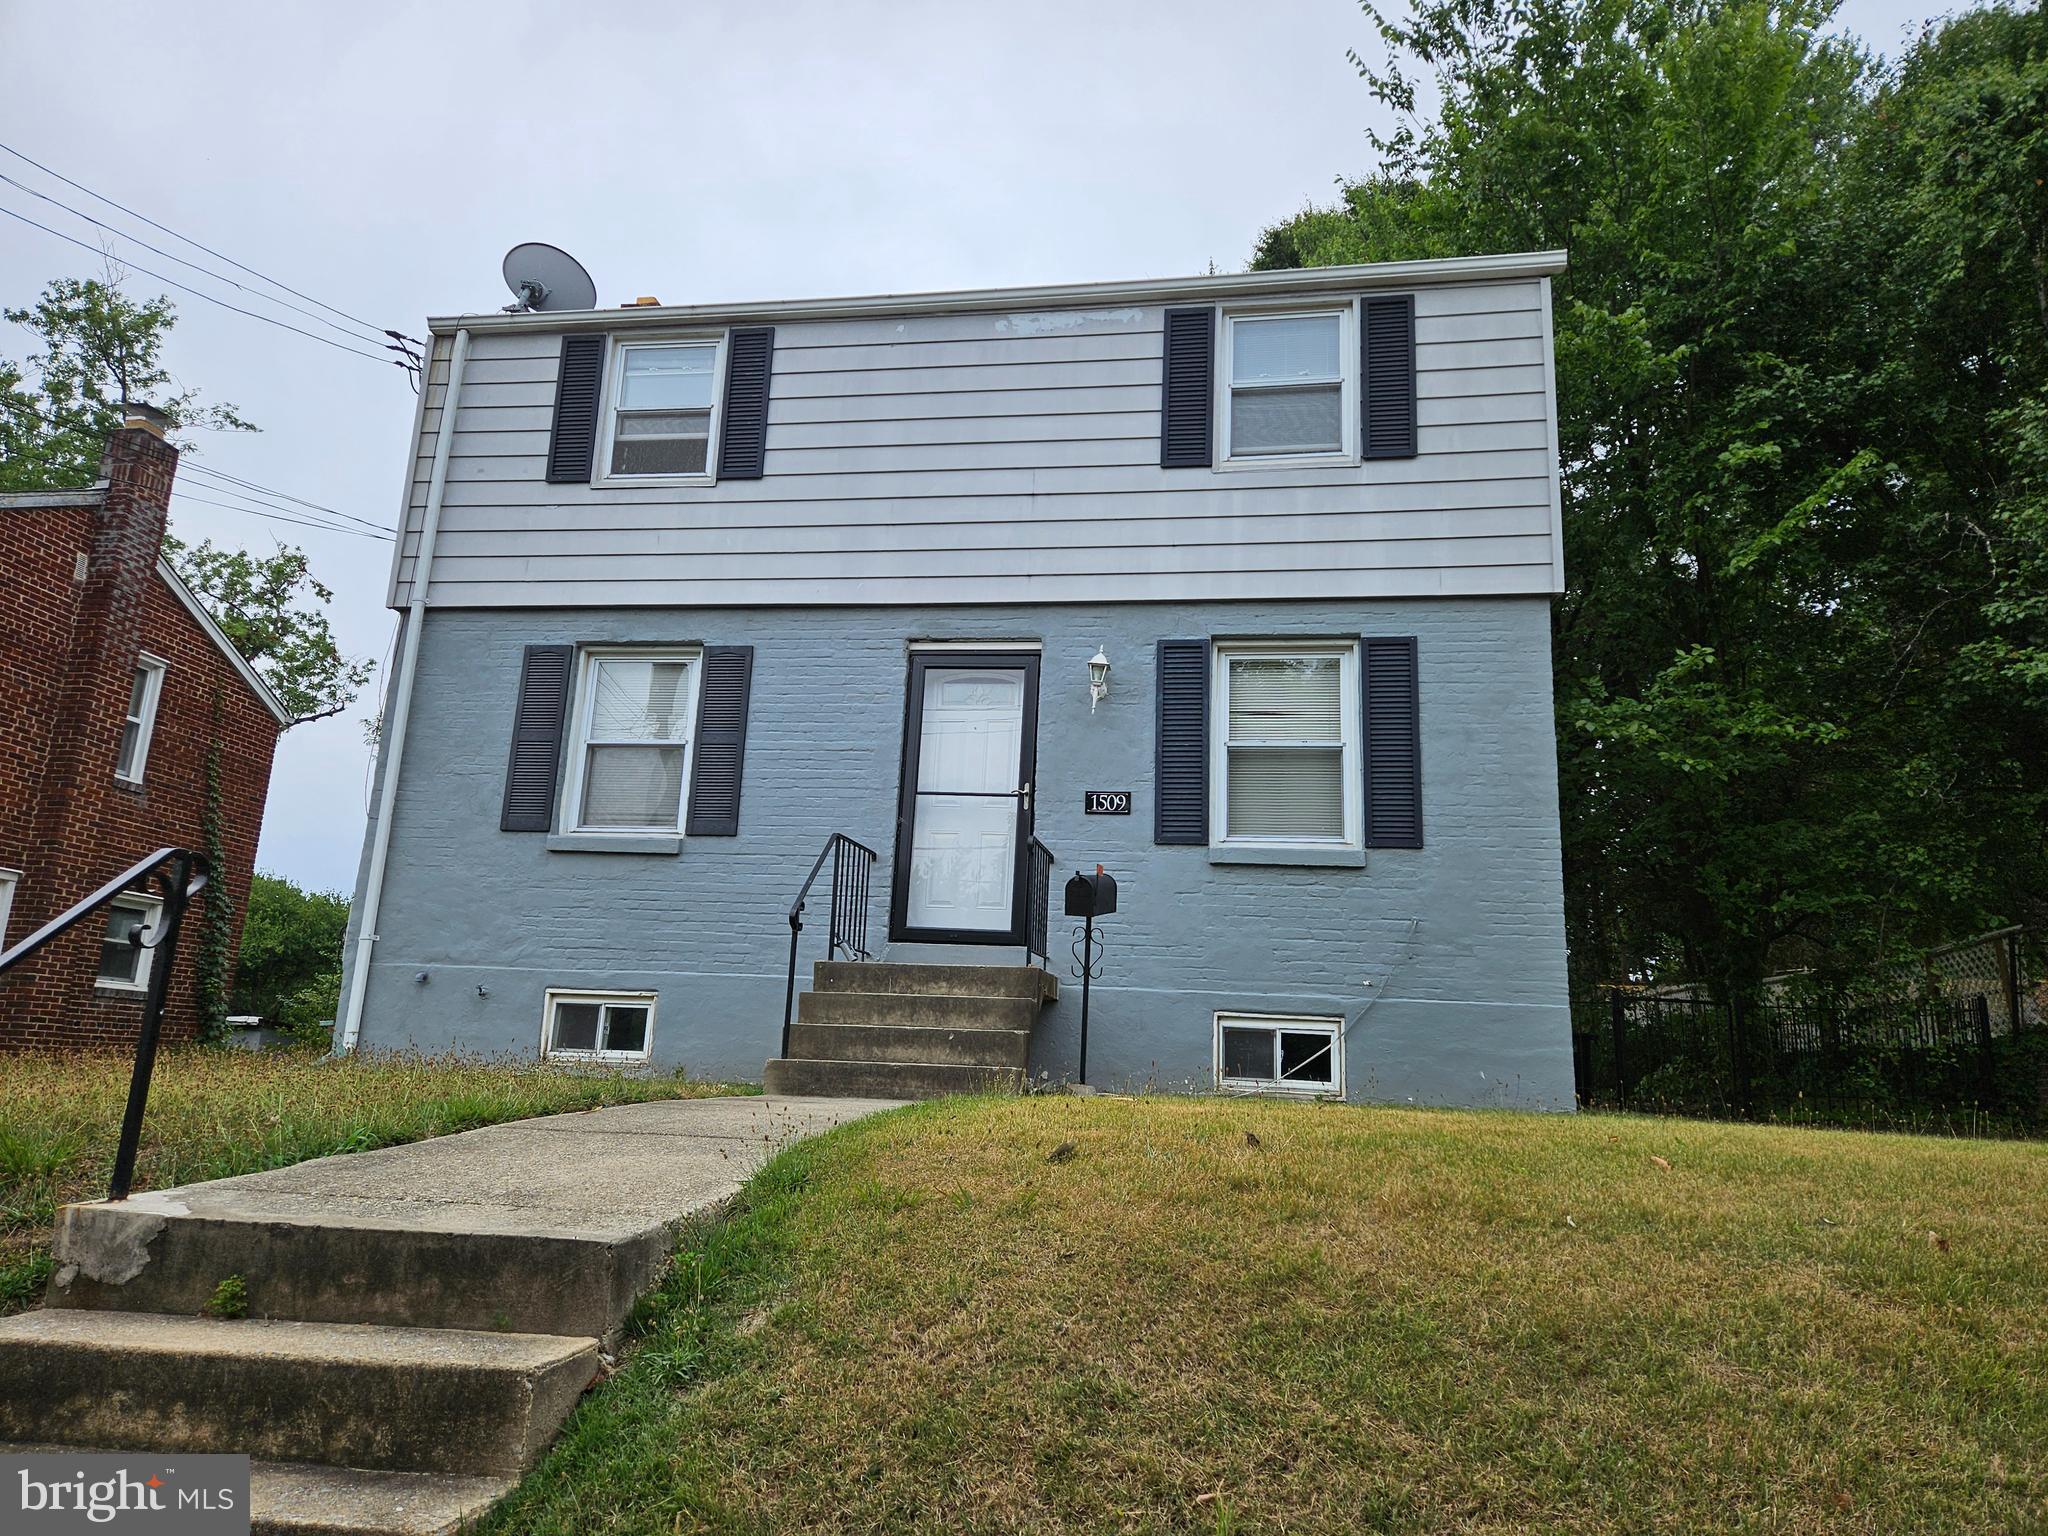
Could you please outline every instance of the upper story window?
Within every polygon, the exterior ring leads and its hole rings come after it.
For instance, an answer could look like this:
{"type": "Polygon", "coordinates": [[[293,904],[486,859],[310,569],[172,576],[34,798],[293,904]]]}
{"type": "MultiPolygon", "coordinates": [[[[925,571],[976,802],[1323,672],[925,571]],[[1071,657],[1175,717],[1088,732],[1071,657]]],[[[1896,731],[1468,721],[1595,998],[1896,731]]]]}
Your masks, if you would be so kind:
{"type": "Polygon", "coordinates": [[[682,825],[699,668],[695,652],[662,653],[594,650],[585,653],[570,747],[566,825],[579,831],[679,833],[682,825]]]}
{"type": "Polygon", "coordinates": [[[1225,314],[1223,378],[1228,400],[1223,423],[1223,457],[1226,462],[1268,462],[1287,459],[1350,456],[1355,450],[1357,348],[1353,342],[1352,309],[1348,307],[1272,314],[1225,314]]]}
{"type": "Polygon", "coordinates": [[[141,783],[167,666],[164,660],[145,654],[139,658],[132,676],[130,696],[122,731],[115,769],[116,777],[127,782],[141,783]]]}
{"type": "Polygon", "coordinates": [[[1212,827],[1226,844],[1361,847],[1360,687],[1355,643],[1238,642],[1216,645],[1214,716],[1225,724],[1214,736],[1212,827]]]}
{"type": "Polygon", "coordinates": [[[615,347],[605,459],[609,477],[709,477],[717,411],[720,342],[708,339],[703,341],[625,342],[615,347]]]}

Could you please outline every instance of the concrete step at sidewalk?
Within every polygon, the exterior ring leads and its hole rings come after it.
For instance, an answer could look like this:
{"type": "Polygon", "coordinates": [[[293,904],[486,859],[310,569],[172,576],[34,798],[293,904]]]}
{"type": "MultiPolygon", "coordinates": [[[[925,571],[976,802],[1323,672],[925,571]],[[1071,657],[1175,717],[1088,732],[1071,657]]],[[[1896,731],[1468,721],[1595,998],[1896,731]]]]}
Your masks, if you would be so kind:
{"type": "Polygon", "coordinates": [[[311,1464],[256,1461],[251,1466],[251,1536],[449,1536],[471,1527],[517,1483],[514,1479],[319,1466],[311,1464]]]}
{"type": "Polygon", "coordinates": [[[956,1030],[1029,1031],[1036,1025],[1041,1006],[1035,998],[996,995],[922,994],[879,992],[832,991],[803,993],[798,1000],[797,1018],[805,1023],[851,1025],[885,1025],[956,1030]]]}
{"type": "Polygon", "coordinates": [[[946,995],[1023,997],[1049,1004],[1058,999],[1058,979],[1042,967],[1013,965],[963,965],[822,961],[814,967],[813,990],[820,992],[883,993],[924,996],[946,995]]]}
{"type": "Polygon", "coordinates": [[[43,1310],[0,1320],[0,1439],[176,1453],[245,1453],[263,1459],[371,1469],[515,1477],[536,1459],[600,1369],[595,1338],[256,1320],[225,1322],[143,1313],[43,1310]]]}
{"type": "Polygon", "coordinates": [[[1031,1036],[1029,1029],[938,1028],[883,1024],[799,1023],[792,1026],[790,1050],[793,1058],[861,1063],[901,1063],[1024,1068],[1028,1063],[1031,1036]]]}
{"type": "Polygon", "coordinates": [[[791,1058],[768,1061],[763,1078],[769,1093],[810,1095],[822,1097],[885,1097],[895,1099],[924,1099],[952,1094],[1021,1091],[1027,1079],[1023,1068],[971,1066],[924,1063],[870,1062],[791,1058]]]}

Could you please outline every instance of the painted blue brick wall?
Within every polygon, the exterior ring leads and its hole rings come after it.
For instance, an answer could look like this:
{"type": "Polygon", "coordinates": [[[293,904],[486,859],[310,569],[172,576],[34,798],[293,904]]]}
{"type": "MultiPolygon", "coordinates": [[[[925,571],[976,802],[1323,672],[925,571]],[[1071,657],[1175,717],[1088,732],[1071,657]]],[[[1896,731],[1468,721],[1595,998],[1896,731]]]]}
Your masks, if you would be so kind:
{"type": "MultiPolygon", "coordinates": [[[[908,647],[912,640],[1036,640],[1044,644],[1038,755],[1038,833],[1059,858],[1055,879],[1102,862],[1122,885],[1091,1018],[1090,1079],[1100,1086],[1204,1087],[1210,1080],[1217,1009],[1344,1015],[1351,1098],[1568,1107],[1572,1097],[1546,598],[1500,598],[1242,605],[889,609],[432,611],[427,621],[362,1045],[534,1054],[547,985],[657,990],[656,1061],[711,1075],[756,1078],[778,1044],[791,896],[825,838],[840,829],[877,848],[876,944],[885,929],[908,647]],[[1426,847],[1369,851],[1363,870],[1212,865],[1206,849],[1153,846],[1154,655],[1162,636],[1417,634],[1420,649],[1426,847]],[[739,838],[690,840],[679,856],[549,852],[544,837],[497,830],[515,688],[525,644],[578,641],[739,643],[757,648],[739,838]],[[1084,664],[1100,644],[1114,662],[1111,697],[1090,716],[1084,664]],[[1130,817],[1084,817],[1085,788],[1135,790],[1130,817]]],[[[1080,989],[1070,982],[1034,1040],[1034,1067],[1057,1078],[1073,1070],[1080,989]]],[[[1057,916],[1052,949],[1064,976],[1069,940],[1057,916]]],[[[823,937],[806,931],[806,965],[823,937]]]]}

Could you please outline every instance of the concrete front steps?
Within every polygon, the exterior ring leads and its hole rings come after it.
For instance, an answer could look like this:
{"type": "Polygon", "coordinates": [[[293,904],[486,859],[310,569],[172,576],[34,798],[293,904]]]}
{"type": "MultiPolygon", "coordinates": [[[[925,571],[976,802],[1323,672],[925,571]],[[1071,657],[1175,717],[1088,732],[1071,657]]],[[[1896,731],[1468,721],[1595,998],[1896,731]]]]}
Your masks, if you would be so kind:
{"type": "Polygon", "coordinates": [[[253,1531],[259,1536],[439,1536],[477,1518],[518,1482],[604,1367],[602,1348],[618,1339],[633,1301],[658,1275],[684,1222],[718,1208],[779,1145],[885,1105],[736,1098],[640,1104],[544,1118],[234,1178],[64,1208],[56,1225],[54,1274],[43,1310],[0,1320],[0,1448],[251,1454],[253,1531]],[[242,1279],[249,1316],[226,1322],[197,1315],[229,1276],[242,1279]]]}
{"type": "Polygon", "coordinates": [[[786,1058],[768,1061],[763,1074],[767,1093],[830,1097],[917,1099],[957,1093],[1020,1091],[1026,1084],[1031,1035],[1041,1009],[1057,999],[1058,980],[1038,966],[942,965],[827,961],[815,966],[812,989],[800,995],[786,1058]]]}

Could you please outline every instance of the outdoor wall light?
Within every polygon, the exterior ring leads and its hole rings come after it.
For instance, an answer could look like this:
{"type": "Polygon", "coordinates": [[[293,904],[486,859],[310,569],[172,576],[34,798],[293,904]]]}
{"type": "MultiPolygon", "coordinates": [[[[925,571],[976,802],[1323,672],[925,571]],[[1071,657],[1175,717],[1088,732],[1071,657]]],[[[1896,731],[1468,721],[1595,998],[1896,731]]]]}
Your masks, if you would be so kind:
{"type": "Polygon", "coordinates": [[[1096,653],[1088,662],[1089,688],[1091,703],[1091,715],[1095,712],[1097,706],[1109,693],[1109,679],[1111,664],[1103,649],[1099,647],[1096,653]]]}

